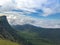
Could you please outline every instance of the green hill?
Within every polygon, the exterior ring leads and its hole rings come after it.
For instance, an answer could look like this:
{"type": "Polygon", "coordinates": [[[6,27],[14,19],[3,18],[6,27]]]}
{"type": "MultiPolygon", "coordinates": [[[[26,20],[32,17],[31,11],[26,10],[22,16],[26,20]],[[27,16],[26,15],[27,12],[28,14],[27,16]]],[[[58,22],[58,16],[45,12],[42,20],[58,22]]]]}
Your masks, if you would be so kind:
{"type": "Polygon", "coordinates": [[[27,41],[29,41],[34,45],[60,45],[60,28],[44,28],[38,27],[31,25],[28,24],[24,25],[16,25],[12,27],[15,28],[17,31],[18,29],[18,33],[21,37],[25,37],[23,38],[27,39],[27,41]]]}
{"type": "Polygon", "coordinates": [[[11,40],[0,39],[0,45],[21,45],[15,42],[9,41],[11,40]]]}

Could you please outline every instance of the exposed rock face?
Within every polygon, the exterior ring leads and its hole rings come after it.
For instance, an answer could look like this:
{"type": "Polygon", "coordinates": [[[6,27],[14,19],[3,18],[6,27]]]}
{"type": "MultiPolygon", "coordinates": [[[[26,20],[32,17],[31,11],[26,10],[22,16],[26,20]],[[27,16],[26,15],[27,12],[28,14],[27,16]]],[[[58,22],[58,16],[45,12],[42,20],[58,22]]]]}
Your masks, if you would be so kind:
{"type": "MultiPolygon", "coordinates": [[[[20,43],[23,45],[27,45],[25,44],[30,45],[30,42],[27,44],[26,40],[20,36],[17,32],[17,30],[13,29],[9,24],[7,20],[6,16],[0,16],[0,38],[5,39],[6,39],[20,43]]],[[[31,43],[31,45],[32,45],[32,44],[31,43]]]]}
{"type": "Polygon", "coordinates": [[[15,29],[12,29],[7,20],[6,16],[0,16],[0,38],[12,40],[14,41],[13,35],[12,37],[10,30],[11,31],[14,33],[13,30],[15,29]]]}

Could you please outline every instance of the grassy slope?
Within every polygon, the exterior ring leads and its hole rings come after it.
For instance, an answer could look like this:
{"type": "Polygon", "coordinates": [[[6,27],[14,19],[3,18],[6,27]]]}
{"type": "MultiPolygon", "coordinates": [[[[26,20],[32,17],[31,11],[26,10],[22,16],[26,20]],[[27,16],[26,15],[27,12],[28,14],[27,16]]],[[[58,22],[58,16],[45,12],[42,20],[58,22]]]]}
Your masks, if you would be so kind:
{"type": "Polygon", "coordinates": [[[56,45],[56,44],[46,39],[40,39],[42,38],[38,39],[37,38],[35,33],[30,33],[25,31],[21,32],[21,30],[19,33],[21,37],[23,37],[33,44],[34,45],[56,45]]]}
{"type": "Polygon", "coordinates": [[[0,45],[20,45],[18,43],[9,41],[10,40],[6,40],[0,39],[0,45]]]}

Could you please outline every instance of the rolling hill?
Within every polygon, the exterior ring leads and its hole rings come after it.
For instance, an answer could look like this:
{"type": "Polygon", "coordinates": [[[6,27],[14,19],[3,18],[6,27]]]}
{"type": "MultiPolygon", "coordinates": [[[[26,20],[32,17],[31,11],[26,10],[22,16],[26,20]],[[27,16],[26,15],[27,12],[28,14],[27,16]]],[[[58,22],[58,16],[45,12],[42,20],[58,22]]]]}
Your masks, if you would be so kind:
{"type": "Polygon", "coordinates": [[[26,25],[15,25],[12,27],[16,29],[17,30],[18,30],[19,33],[21,37],[23,37],[34,44],[35,45],[60,45],[60,28],[46,28],[38,27],[28,24],[24,24],[26,25]]]}

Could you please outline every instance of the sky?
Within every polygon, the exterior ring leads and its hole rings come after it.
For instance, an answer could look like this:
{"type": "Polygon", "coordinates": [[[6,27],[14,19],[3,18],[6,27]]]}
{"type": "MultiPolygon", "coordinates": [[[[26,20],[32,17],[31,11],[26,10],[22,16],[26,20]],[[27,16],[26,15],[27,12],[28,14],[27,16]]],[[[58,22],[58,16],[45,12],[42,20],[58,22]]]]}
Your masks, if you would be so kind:
{"type": "Polygon", "coordinates": [[[60,0],[28,0],[30,1],[26,0],[1,0],[0,3],[0,14],[2,15],[6,15],[8,20],[11,25],[18,25],[29,24],[40,27],[47,28],[60,28],[60,0]]]}

